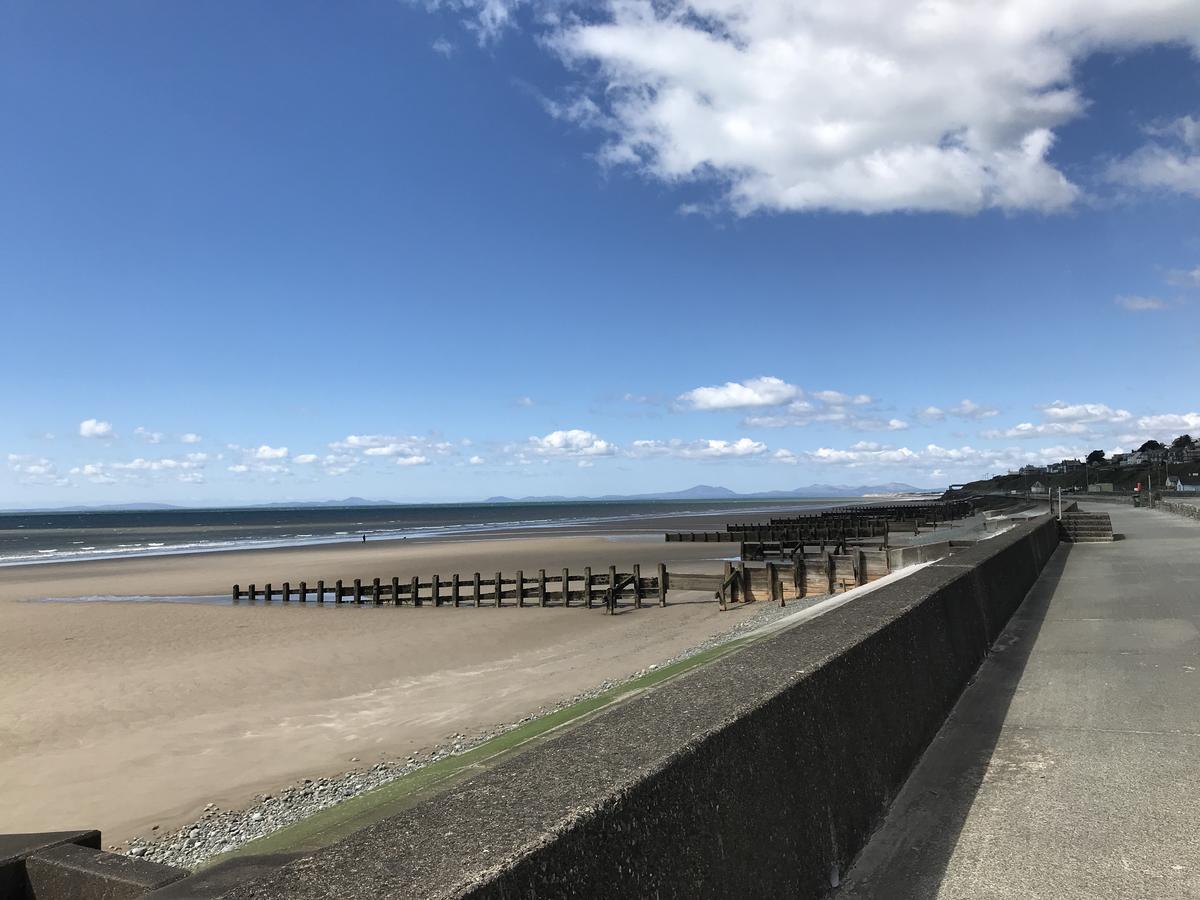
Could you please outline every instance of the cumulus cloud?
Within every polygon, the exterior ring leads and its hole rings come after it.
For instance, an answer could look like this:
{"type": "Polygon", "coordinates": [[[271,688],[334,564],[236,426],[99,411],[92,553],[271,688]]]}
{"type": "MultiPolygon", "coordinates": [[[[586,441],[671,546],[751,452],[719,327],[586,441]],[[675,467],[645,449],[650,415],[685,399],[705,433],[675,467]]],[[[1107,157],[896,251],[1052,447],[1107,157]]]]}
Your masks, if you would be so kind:
{"type": "Polygon", "coordinates": [[[164,437],[164,433],[151,431],[142,426],[137,426],[134,431],[134,435],[138,437],[147,443],[154,444],[161,443],[164,437]]]}
{"type": "Polygon", "coordinates": [[[296,464],[305,465],[311,464],[317,462],[319,458],[316,454],[310,454],[301,454],[296,456],[293,460],[296,464]]]}
{"type": "MultiPolygon", "coordinates": [[[[574,97],[548,105],[552,113],[608,135],[599,157],[670,183],[709,181],[723,185],[725,202],[739,213],[823,209],[872,213],[909,210],[973,213],[986,208],[1052,211],[1068,208],[1081,194],[1050,158],[1057,128],[1081,115],[1088,102],[1073,81],[1078,62],[1098,49],[1130,49],[1162,42],[1198,42],[1200,9],[1193,0],[1117,0],[1101,3],[1035,3],[1030,0],[998,0],[988,3],[932,3],[925,0],[845,0],[798,5],[782,0],[610,0],[586,15],[555,17],[543,41],[581,76],[574,97]]],[[[1127,166],[1144,182],[1185,190],[1200,189],[1200,170],[1193,155],[1146,156],[1127,166]]],[[[510,21],[516,2],[482,1],[474,6],[482,29],[494,33],[510,21]]]]}
{"type": "Polygon", "coordinates": [[[665,441],[655,440],[637,440],[630,445],[629,455],[636,457],[668,456],[683,459],[706,459],[739,458],[760,456],[768,452],[767,444],[747,438],[742,438],[734,441],[715,439],[708,439],[689,441],[674,439],[665,441]]]}
{"type": "Polygon", "coordinates": [[[1112,181],[1138,190],[1175,192],[1200,198],[1200,119],[1184,116],[1162,125],[1147,129],[1153,139],[1128,156],[1112,162],[1108,169],[1108,178],[1112,181]]]}
{"type": "Polygon", "coordinates": [[[263,444],[254,451],[254,458],[260,460],[273,460],[286,458],[288,455],[288,447],[273,447],[263,444]]]}
{"type": "Polygon", "coordinates": [[[182,434],[179,440],[183,443],[188,444],[194,444],[202,442],[202,438],[199,434],[192,432],[182,434]]]}
{"type": "Polygon", "coordinates": [[[444,37],[439,37],[431,43],[431,49],[436,53],[448,59],[452,56],[455,51],[455,47],[453,43],[444,37]]]}
{"type": "Polygon", "coordinates": [[[721,385],[699,387],[681,394],[676,400],[676,409],[710,411],[739,410],[754,411],[743,419],[743,426],[763,428],[801,427],[816,422],[823,422],[854,430],[871,431],[893,431],[908,428],[907,421],[881,414],[874,407],[874,398],[864,393],[853,394],[829,389],[809,392],[776,376],[764,376],[740,382],[727,382],[721,385]]]}
{"type": "Polygon", "coordinates": [[[79,428],[79,435],[86,438],[106,439],[114,436],[112,423],[92,418],[81,421],[79,428]]]}
{"type": "Polygon", "coordinates": [[[948,409],[948,414],[959,417],[976,420],[996,416],[999,411],[993,407],[977,404],[968,399],[964,399],[959,403],[948,409]]]}
{"type": "Polygon", "coordinates": [[[18,477],[18,481],[25,484],[60,486],[68,485],[68,479],[60,475],[54,462],[47,458],[24,454],[15,454],[9,453],[7,457],[9,467],[18,477]]]}
{"type": "Polygon", "coordinates": [[[1090,433],[1091,429],[1086,425],[1080,422],[1054,422],[1038,424],[1024,422],[1007,429],[995,429],[983,432],[981,436],[992,439],[999,438],[1031,438],[1049,435],[1057,435],[1070,434],[1079,435],[1090,433]]]}
{"type": "Polygon", "coordinates": [[[792,465],[811,464],[849,469],[894,470],[928,473],[936,472],[940,478],[950,473],[960,476],[973,476],[990,470],[1003,471],[1029,464],[1043,464],[1065,458],[1074,458],[1087,451],[1081,448],[1060,446],[1024,449],[1012,447],[998,449],[976,448],[969,445],[958,447],[946,447],[933,443],[918,448],[900,447],[872,442],[859,442],[846,448],[820,447],[812,451],[794,452],[787,450],[777,450],[772,459],[776,462],[792,465]]]}
{"type": "Polygon", "coordinates": [[[679,396],[678,403],[683,408],[697,410],[723,410],[782,405],[802,395],[800,388],[772,375],[739,382],[728,382],[719,386],[698,387],[679,396]]]}
{"type": "Polygon", "coordinates": [[[1200,266],[1185,270],[1173,270],[1167,273],[1167,282],[1173,286],[1188,288],[1200,288],[1200,266]]]}
{"type": "Polygon", "coordinates": [[[1152,415],[1137,418],[1137,427],[1141,432],[1151,434],[1175,436],[1182,433],[1195,433],[1200,431],[1200,413],[1194,412],[1189,413],[1152,415]]]}
{"type": "Polygon", "coordinates": [[[1094,403],[1068,404],[1062,401],[1055,401],[1040,407],[1045,417],[1057,421],[1070,421],[1088,423],[1102,423],[1117,424],[1129,421],[1133,416],[1128,410],[1111,407],[1105,404],[1094,403]]]}
{"type": "Polygon", "coordinates": [[[399,466],[405,466],[403,467],[425,465],[429,463],[428,458],[423,455],[410,455],[408,456],[402,456],[395,459],[394,463],[399,466]]]}
{"type": "Polygon", "coordinates": [[[529,437],[526,449],[536,454],[549,457],[579,457],[612,456],[616,451],[616,446],[602,439],[594,433],[583,429],[557,430],[541,437],[529,437]]]}
{"type": "Polygon", "coordinates": [[[478,455],[472,455],[468,460],[468,464],[474,466],[481,465],[485,463],[484,458],[478,455]]]}
{"type": "Polygon", "coordinates": [[[1122,295],[1115,298],[1114,303],[1129,312],[1141,312],[1162,310],[1168,308],[1169,304],[1165,301],[1154,297],[1131,295],[1122,295]]]}
{"type": "Polygon", "coordinates": [[[158,458],[139,457],[126,461],[85,463],[71,468],[68,473],[97,484],[111,484],[119,482],[142,482],[172,475],[181,481],[197,483],[203,480],[199,475],[209,458],[206,453],[190,453],[181,458],[170,457],[158,458]]]}

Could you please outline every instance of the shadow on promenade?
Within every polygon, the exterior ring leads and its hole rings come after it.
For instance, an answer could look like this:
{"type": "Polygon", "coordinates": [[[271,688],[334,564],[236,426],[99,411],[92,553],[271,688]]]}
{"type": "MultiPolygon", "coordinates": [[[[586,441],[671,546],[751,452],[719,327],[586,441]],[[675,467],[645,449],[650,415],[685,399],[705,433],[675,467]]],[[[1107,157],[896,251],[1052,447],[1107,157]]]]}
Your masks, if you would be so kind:
{"type": "Polygon", "coordinates": [[[836,895],[840,900],[864,898],[895,900],[927,900],[936,896],[978,794],[988,772],[1008,714],[1074,545],[1062,542],[1048,562],[1036,583],[1011,619],[894,802],[882,827],[874,834],[836,895]]]}

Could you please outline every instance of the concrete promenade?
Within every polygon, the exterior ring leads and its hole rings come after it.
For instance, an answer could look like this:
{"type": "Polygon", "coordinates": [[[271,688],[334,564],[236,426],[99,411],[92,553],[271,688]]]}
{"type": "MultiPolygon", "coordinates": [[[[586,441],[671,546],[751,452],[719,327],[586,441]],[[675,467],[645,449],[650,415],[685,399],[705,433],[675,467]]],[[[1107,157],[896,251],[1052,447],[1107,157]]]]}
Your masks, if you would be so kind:
{"type": "Polygon", "coordinates": [[[835,894],[841,900],[862,898],[968,900],[1091,898],[1166,900],[1200,896],[1200,522],[1162,512],[1084,502],[1081,511],[1110,512],[1118,540],[1110,544],[1061,545],[898,796],[885,820],[835,894]]]}

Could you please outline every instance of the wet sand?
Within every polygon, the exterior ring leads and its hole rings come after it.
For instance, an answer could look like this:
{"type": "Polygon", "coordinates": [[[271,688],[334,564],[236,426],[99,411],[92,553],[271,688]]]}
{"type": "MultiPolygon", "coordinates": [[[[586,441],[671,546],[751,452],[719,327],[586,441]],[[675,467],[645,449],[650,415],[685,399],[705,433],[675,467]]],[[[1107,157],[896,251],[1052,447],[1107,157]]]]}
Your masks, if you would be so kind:
{"type": "Polygon", "coordinates": [[[374,542],[0,568],[0,832],[101,827],[106,844],[191,821],[210,801],[228,809],[298,778],[330,775],[431,747],[457,732],[468,734],[521,717],[611,679],[623,678],[735,626],[747,609],[721,612],[708,595],[675,593],[668,608],[629,609],[616,616],[580,609],[353,607],[142,602],[44,603],[35,598],[126,595],[228,594],[231,584],[308,581],[479,572],[619,566],[664,562],[692,571],[717,570],[728,545],[665,544],[660,535],[545,535],[478,540],[374,542]]]}

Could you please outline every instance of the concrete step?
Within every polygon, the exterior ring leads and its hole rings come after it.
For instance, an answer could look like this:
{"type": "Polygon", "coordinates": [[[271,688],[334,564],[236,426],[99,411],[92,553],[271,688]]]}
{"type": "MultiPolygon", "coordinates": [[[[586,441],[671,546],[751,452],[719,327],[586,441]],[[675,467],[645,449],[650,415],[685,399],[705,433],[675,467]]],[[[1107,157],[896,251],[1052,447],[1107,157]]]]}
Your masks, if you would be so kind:
{"type": "Polygon", "coordinates": [[[1073,543],[1094,542],[1113,542],[1113,536],[1110,515],[1102,513],[1070,513],[1063,516],[1059,523],[1059,533],[1062,540],[1073,543]]]}

